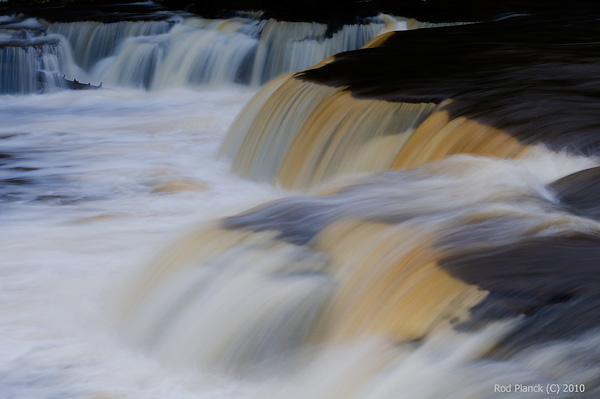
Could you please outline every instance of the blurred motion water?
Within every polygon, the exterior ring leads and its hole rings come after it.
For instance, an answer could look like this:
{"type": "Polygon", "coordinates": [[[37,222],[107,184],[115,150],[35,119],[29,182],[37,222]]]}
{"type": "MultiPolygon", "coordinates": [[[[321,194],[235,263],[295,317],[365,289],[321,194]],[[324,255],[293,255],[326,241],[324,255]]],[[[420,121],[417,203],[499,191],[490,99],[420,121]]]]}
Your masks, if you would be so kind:
{"type": "MultiPolygon", "coordinates": [[[[323,24],[277,22],[246,13],[232,19],[212,20],[175,12],[151,21],[53,23],[20,15],[0,16],[0,274],[0,399],[25,398],[485,398],[535,398],[557,393],[559,397],[597,398],[600,386],[597,258],[600,254],[600,217],[595,203],[600,187],[597,157],[551,151],[536,141],[524,144],[500,129],[465,117],[453,119],[440,104],[429,101],[398,102],[356,98],[345,89],[301,80],[287,73],[308,68],[335,53],[361,47],[385,30],[406,29],[406,19],[384,16],[333,31],[323,24]]],[[[370,49],[386,42],[376,38],[370,49]]]]}

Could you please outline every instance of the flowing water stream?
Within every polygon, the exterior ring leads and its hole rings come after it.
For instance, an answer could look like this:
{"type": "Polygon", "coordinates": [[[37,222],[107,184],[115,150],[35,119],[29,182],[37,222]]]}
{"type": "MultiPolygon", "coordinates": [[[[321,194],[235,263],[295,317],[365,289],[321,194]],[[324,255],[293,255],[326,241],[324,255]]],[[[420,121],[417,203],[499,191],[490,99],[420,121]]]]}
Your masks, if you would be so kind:
{"type": "MultiPolygon", "coordinates": [[[[334,53],[361,47],[383,29],[405,28],[406,23],[386,17],[328,33],[325,25],[282,23],[246,15],[224,21],[172,14],[158,21],[50,23],[20,16],[0,17],[0,232],[0,398],[481,398],[508,397],[499,390],[511,388],[511,397],[534,398],[548,395],[515,388],[559,385],[561,397],[571,397],[562,386],[585,390],[574,397],[595,397],[600,386],[599,336],[592,328],[573,339],[546,338],[543,325],[519,325],[524,316],[475,319],[495,305],[494,288],[462,276],[463,257],[491,249],[501,254],[523,242],[600,233],[600,222],[566,210],[549,184],[567,175],[599,165],[595,158],[558,154],[532,145],[512,160],[462,154],[409,170],[356,176],[298,193],[270,184],[283,159],[261,163],[260,154],[291,147],[273,126],[300,126],[332,89],[282,91],[281,110],[264,123],[248,122],[256,132],[243,136],[238,127],[264,107],[268,95],[289,83],[273,83],[255,97],[259,87],[275,76],[309,67],[334,53]],[[230,172],[232,162],[219,154],[235,155],[241,147],[256,151],[235,158],[236,170],[257,178],[257,183],[230,172]],[[103,86],[100,90],[67,90],[69,80],[103,86]],[[302,96],[314,101],[295,109],[302,96]]],[[[347,123],[368,130],[375,119],[386,119],[372,134],[383,141],[361,155],[360,165],[332,156],[331,165],[305,176],[301,186],[344,172],[380,171],[389,167],[404,141],[386,133],[410,134],[434,109],[428,104],[382,108],[374,101],[358,108],[345,108],[345,95],[338,96],[347,123]],[[365,119],[347,117],[363,111],[365,119]],[[376,158],[388,147],[384,160],[376,158]]],[[[346,154],[359,148],[350,142],[346,154]]]]}

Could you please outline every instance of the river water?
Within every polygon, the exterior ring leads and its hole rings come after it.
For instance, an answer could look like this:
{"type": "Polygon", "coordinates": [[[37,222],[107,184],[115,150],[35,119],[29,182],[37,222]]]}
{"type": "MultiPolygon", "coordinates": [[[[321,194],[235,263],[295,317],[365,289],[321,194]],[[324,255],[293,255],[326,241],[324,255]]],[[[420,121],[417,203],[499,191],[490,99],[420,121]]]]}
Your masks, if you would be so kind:
{"type": "MultiPolygon", "coordinates": [[[[258,77],[260,67],[244,72],[247,85],[233,82],[242,73],[236,70],[223,74],[223,65],[241,61],[259,45],[254,33],[235,33],[241,27],[255,32],[257,22],[232,21],[231,36],[215,29],[226,22],[171,16],[163,22],[123,22],[112,24],[89,22],[54,24],[19,16],[1,17],[3,38],[9,45],[0,50],[4,68],[0,100],[0,177],[2,276],[0,323],[0,398],[172,398],[255,397],[257,391],[249,384],[207,372],[174,372],[125,343],[118,325],[122,304],[135,275],[162,249],[202,223],[284,195],[280,189],[242,179],[229,172],[230,163],[217,158],[218,149],[231,122],[257,90],[248,86],[253,72],[258,77]],[[138,58],[127,46],[151,52],[179,46],[173,52],[205,51],[217,59],[187,70],[154,71],[152,61],[144,67],[145,53],[138,58]],[[104,90],[67,91],[61,77],[103,85],[104,90]],[[218,53],[226,41],[234,46],[228,54],[218,53]],[[149,91],[136,87],[154,84],[158,89],[149,91]]],[[[328,55],[317,48],[308,59],[296,53],[303,64],[294,66],[298,71],[328,55]]],[[[334,45],[328,54],[342,50],[334,45]]]]}
{"type": "Polygon", "coordinates": [[[170,14],[159,22],[128,22],[108,26],[88,21],[61,25],[17,16],[0,17],[0,59],[6,67],[0,88],[0,236],[0,398],[302,398],[501,398],[509,388],[515,397],[542,397],[536,392],[516,392],[516,384],[532,387],[569,383],[596,389],[598,336],[594,334],[531,348],[506,360],[487,355],[515,326],[515,320],[503,320],[469,333],[446,327],[454,308],[441,311],[426,301],[440,290],[454,297],[457,312],[482,295],[433,269],[425,269],[405,289],[416,294],[414,302],[399,297],[390,311],[377,294],[393,289],[368,276],[367,266],[387,278],[386,264],[431,256],[426,244],[434,233],[448,238],[456,248],[490,240],[509,243],[532,234],[551,235],[561,231],[600,231],[599,223],[567,214],[555,207],[557,201],[545,185],[567,174],[598,165],[596,160],[534,149],[517,161],[459,156],[414,173],[383,174],[350,187],[347,196],[291,200],[232,222],[227,229],[215,221],[267,202],[299,194],[272,184],[250,181],[231,172],[231,161],[218,155],[229,126],[265,81],[289,71],[300,70],[335,52],[360,47],[384,27],[383,19],[366,26],[344,28],[339,36],[328,37],[323,26],[285,25],[245,18],[217,22],[170,14]],[[69,80],[103,86],[100,90],[66,90],[69,80]],[[481,230],[470,231],[464,220],[482,221],[481,230]],[[272,49],[288,37],[292,47],[272,49]],[[381,315],[360,304],[373,302],[381,315]],[[298,220],[282,220],[304,209],[298,220]],[[390,226],[380,222],[391,215],[396,219],[390,226]],[[271,222],[283,239],[268,231],[271,222]],[[308,43],[296,38],[310,31],[308,43]],[[273,61],[268,52],[287,56],[273,61]],[[437,323],[437,312],[444,313],[444,322],[437,323]],[[353,317],[364,312],[364,320],[353,317]]]}
{"type": "MultiPolygon", "coordinates": [[[[168,397],[167,393],[181,392],[173,397],[188,397],[177,377],[169,382],[158,365],[141,359],[121,343],[114,327],[116,298],[123,294],[123,285],[130,273],[183,232],[204,220],[281,194],[271,187],[242,180],[228,172],[228,164],[216,159],[219,144],[233,117],[253,94],[250,90],[233,89],[216,92],[179,91],[156,93],[128,90],[107,90],[91,92],[60,92],[53,94],[0,98],[2,126],[2,268],[1,375],[2,397],[13,398],[87,397],[95,392],[132,397],[168,397]]],[[[232,387],[208,383],[208,398],[213,390],[227,398],[232,387]]]]}

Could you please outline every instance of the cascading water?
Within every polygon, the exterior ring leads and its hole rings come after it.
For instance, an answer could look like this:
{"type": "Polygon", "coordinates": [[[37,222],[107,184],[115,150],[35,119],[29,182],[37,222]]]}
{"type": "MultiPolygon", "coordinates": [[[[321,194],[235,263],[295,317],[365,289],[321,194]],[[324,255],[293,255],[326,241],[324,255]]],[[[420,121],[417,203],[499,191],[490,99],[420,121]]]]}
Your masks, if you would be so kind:
{"type": "Polygon", "coordinates": [[[75,60],[77,64],[86,70],[91,69],[98,61],[109,56],[113,55],[119,45],[129,38],[143,36],[153,36],[162,34],[168,32],[176,20],[169,21],[124,21],[112,23],[104,23],[92,21],[65,23],[56,23],[49,25],[48,32],[62,35],[68,40],[76,56],[75,60]]]}
{"type": "MultiPolygon", "coordinates": [[[[0,398],[158,398],[162,399],[235,398],[524,398],[548,396],[593,399],[600,394],[598,260],[600,255],[599,166],[593,141],[595,81],[569,74],[572,56],[594,77],[597,66],[585,64],[591,44],[552,47],[534,40],[535,57],[522,66],[508,57],[489,61],[491,44],[497,44],[503,57],[515,50],[494,33],[481,49],[483,69],[467,70],[479,54],[461,41],[474,35],[464,26],[424,32],[376,33],[430,25],[381,15],[364,24],[337,26],[264,20],[257,12],[227,19],[209,19],[165,12],[148,20],[52,23],[19,15],[0,17],[0,218],[3,228],[0,232],[0,398]],[[555,83],[561,95],[547,102],[577,104],[585,117],[559,124],[534,124],[530,136],[515,128],[524,108],[517,95],[530,90],[506,79],[513,72],[522,86],[531,65],[536,95],[555,83]],[[402,58],[410,74],[370,76],[359,63],[365,54],[376,58],[388,51],[402,58]],[[557,151],[539,130],[555,128],[560,139],[565,125],[579,132],[576,151],[557,151]],[[102,90],[60,90],[76,80],[102,86],[102,90]],[[366,50],[328,58],[333,53],[367,44],[366,50]],[[432,53],[445,62],[419,64],[415,61],[432,53]],[[461,63],[450,57],[457,48],[466,54],[461,63]],[[560,64],[555,57],[562,50],[570,56],[560,64]],[[394,49],[405,42],[411,56],[394,49]],[[545,67],[563,72],[557,80],[545,67]],[[441,39],[449,41],[448,50],[437,45],[441,39]],[[395,93],[382,80],[394,82],[395,93]],[[310,67],[308,73],[288,73],[310,67]]],[[[536,114],[541,118],[571,115],[572,107],[536,114]]],[[[530,54],[517,47],[518,58],[530,54]]],[[[384,72],[390,64],[375,62],[384,72]]]]}
{"type": "Polygon", "coordinates": [[[17,93],[24,94],[47,91],[66,87],[62,78],[63,75],[76,75],[81,71],[74,65],[71,50],[63,36],[51,34],[43,35],[44,27],[34,19],[11,18],[7,16],[0,24],[0,94],[17,93]]]}
{"type": "Polygon", "coordinates": [[[310,23],[296,23],[257,19],[259,15],[217,20],[186,16],[172,15],[161,21],[123,21],[106,23],[93,21],[58,23],[48,23],[30,18],[23,22],[18,16],[1,24],[4,33],[0,40],[3,74],[2,93],[30,93],[66,86],[64,79],[88,82],[105,87],[130,87],[156,90],[176,87],[221,86],[225,84],[242,84],[256,87],[281,74],[304,69],[335,53],[360,48],[384,29],[402,28],[403,24],[386,17],[387,27],[382,19],[374,18],[368,23],[341,26],[336,30],[329,30],[326,24],[310,23]]]}
{"type": "Polygon", "coordinates": [[[275,77],[285,73],[302,70],[310,67],[333,54],[359,48],[376,36],[383,29],[383,21],[375,20],[368,24],[344,25],[338,31],[330,32],[327,25],[315,23],[283,23],[270,19],[263,28],[253,66],[252,83],[261,85],[275,77]]]}
{"type": "Polygon", "coordinates": [[[189,17],[173,27],[169,32],[162,35],[146,35],[123,42],[121,46],[113,55],[117,59],[104,61],[90,74],[95,81],[105,81],[110,84],[137,86],[142,82],[143,87],[155,89],[205,85],[219,85],[230,83],[258,86],[273,78],[285,73],[304,69],[337,52],[360,48],[380,32],[384,24],[376,18],[371,24],[345,25],[329,36],[326,24],[316,24],[281,22],[273,20],[261,21],[250,18],[240,18],[228,20],[206,20],[189,17]]]}
{"type": "MultiPolygon", "coordinates": [[[[129,339],[175,367],[224,370],[240,377],[292,381],[297,397],[411,397],[498,398],[494,385],[576,384],[586,387],[589,396],[598,390],[596,375],[586,371],[600,367],[592,355],[567,359],[574,347],[597,339],[595,326],[587,336],[583,319],[576,322],[583,336],[576,344],[559,340],[573,332],[574,326],[565,326],[564,332],[550,330],[546,324],[573,311],[567,299],[554,298],[549,306],[544,298],[569,292],[581,299],[580,309],[592,309],[596,304],[583,299],[595,289],[586,287],[586,272],[569,271],[565,264],[581,256],[582,267],[588,259],[581,251],[597,251],[599,221],[569,212],[548,183],[568,173],[598,165],[595,160],[553,154],[542,148],[531,150],[522,160],[501,160],[470,156],[456,156],[406,172],[390,172],[365,178],[358,182],[333,188],[318,196],[289,198],[222,220],[219,224],[192,233],[171,248],[140,276],[127,303],[125,326],[129,339]],[[582,246],[568,247],[569,236],[582,236],[582,246]],[[562,246],[570,261],[549,254],[562,246]],[[516,318],[521,306],[531,312],[529,318],[516,318]],[[566,277],[556,288],[550,282],[557,274],[566,277]],[[518,253],[531,244],[534,251],[518,253]],[[467,381],[456,376],[467,372],[467,381]],[[543,345],[558,341],[553,347],[543,345]]],[[[569,176],[560,185],[569,192],[569,176]]],[[[517,392],[516,397],[527,397],[531,392],[517,392]]]]}

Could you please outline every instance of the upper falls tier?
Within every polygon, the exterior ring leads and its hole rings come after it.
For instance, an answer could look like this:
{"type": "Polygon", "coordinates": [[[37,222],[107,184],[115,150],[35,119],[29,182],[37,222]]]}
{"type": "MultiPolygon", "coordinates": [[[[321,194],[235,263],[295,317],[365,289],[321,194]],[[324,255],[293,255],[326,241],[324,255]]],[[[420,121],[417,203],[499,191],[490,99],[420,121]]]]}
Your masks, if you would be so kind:
{"type": "Polygon", "coordinates": [[[184,14],[160,14],[153,20],[132,20],[108,22],[90,21],[50,23],[44,20],[19,16],[0,17],[0,66],[3,70],[0,92],[6,94],[43,92],[66,86],[65,81],[88,82],[105,87],[128,87],[152,90],[176,87],[213,87],[225,84],[237,84],[259,86],[273,78],[285,73],[303,70],[336,53],[360,48],[384,30],[404,28],[407,23],[384,16],[372,18],[358,23],[334,26],[320,23],[288,22],[260,18],[260,13],[246,14],[227,19],[207,19],[184,14]]]}

